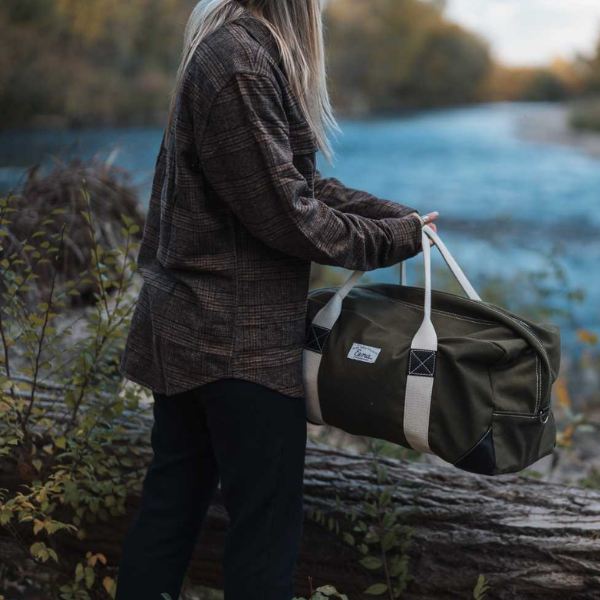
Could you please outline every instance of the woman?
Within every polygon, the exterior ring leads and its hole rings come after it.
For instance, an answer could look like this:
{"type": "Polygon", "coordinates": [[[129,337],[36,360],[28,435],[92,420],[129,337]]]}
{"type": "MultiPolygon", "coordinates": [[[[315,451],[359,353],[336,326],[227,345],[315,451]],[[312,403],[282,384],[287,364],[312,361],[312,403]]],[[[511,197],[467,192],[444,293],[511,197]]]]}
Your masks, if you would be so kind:
{"type": "Polygon", "coordinates": [[[412,208],[346,187],[336,178],[324,178],[315,167],[315,151],[320,148],[331,161],[332,154],[324,129],[337,126],[330,107],[325,80],[320,0],[202,0],[196,5],[186,31],[185,50],[168,121],[157,161],[149,209],[138,261],[144,281],[133,317],[121,366],[122,375],[152,389],[154,418],[151,440],[154,455],[144,480],[141,506],[124,542],[118,578],[117,600],[177,599],[198,533],[218,483],[230,520],[223,557],[226,600],[288,600],[293,596],[292,579],[302,531],[302,485],[306,429],[301,363],[305,334],[305,314],[311,261],[353,269],[369,270],[395,264],[420,252],[422,217],[412,208]]]}

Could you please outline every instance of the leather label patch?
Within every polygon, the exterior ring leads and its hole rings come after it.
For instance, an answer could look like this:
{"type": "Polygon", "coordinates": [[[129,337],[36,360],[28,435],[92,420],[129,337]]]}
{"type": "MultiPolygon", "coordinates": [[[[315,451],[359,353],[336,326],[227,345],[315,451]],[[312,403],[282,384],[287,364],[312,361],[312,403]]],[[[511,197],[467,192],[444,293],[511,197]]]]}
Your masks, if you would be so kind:
{"type": "Polygon", "coordinates": [[[381,348],[374,347],[358,343],[353,343],[347,356],[350,359],[368,363],[374,363],[376,360],[381,350],[381,348]]]}

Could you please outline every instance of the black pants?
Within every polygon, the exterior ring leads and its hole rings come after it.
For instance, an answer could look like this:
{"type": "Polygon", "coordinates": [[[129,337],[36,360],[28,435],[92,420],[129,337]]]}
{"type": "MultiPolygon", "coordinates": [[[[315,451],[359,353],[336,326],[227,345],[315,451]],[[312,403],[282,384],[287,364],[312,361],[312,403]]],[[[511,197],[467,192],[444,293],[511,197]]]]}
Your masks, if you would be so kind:
{"type": "Polygon", "coordinates": [[[169,396],[154,393],[154,423],[150,438],[154,454],[144,480],[140,508],[125,538],[118,574],[116,600],[164,600],[169,593],[171,600],[178,600],[183,579],[203,521],[219,480],[223,499],[230,521],[225,543],[223,562],[226,600],[289,600],[294,596],[292,581],[302,530],[303,506],[302,491],[306,437],[306,413],[303,399],[287,396],[253,382],[235,379],[221,379],[187,392],[169,396]]]}

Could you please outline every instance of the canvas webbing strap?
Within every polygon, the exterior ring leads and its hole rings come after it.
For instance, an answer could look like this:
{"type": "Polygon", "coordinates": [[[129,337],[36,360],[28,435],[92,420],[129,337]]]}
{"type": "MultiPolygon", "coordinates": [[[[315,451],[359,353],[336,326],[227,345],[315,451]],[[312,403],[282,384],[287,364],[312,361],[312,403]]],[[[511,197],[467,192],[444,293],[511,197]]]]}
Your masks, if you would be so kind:
{"type": "Polygon", "coordinates": [[[403,431],[409,445],[417,451],[432,453],[429,443],[429,432],[430,414],[438,351],[437,335],[431,319],[431,299],[432,293],[431,270],[431,252],[429,238],[433,240],[448,266],[469,298],[480,301],[481,299],[470,283],[462,270],[438,235],[429,226],[424,226],[422,232],[422,242],[425,279],[424,302],[424,318],[412,341],[409,352],[407,378],[405,394],[403,421],[403,431]]]}
{"type": "Polygon", "coordinates": [[[308,418],[315,423],[326,424],[322,416],[318,391],[318,374],[322,356],[322,349],[332,328],[341,314],[343,300],[364,273],[363,271],[354,271],[347,280],[330,299],[316,314],[311,324],[307,346],[303,351],[303,372],[308,418]]]}
{"type": "Polygon", "coordinates": [[[417,332],[412,340],[409,355],[404,407],[403,424],[404,434],[410,446],[414,449],[421,452],[431,452],[428,441],[429,419],[437,353],[437,335],[431,319],[431,252],[429,239],[423,229],[422,234],[422,250],[424,262],[425,280],[424,307],[424,318],[417,332]]]}

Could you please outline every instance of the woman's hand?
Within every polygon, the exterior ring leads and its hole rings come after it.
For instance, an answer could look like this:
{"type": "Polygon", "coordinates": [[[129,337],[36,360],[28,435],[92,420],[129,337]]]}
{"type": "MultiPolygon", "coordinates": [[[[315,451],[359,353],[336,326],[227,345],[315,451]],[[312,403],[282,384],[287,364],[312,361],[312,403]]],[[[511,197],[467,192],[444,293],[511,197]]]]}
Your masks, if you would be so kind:
{"type": "MultiPolygon", "coordinates": [[[[418,219],[424,225],[428,225],[433,231],[437,233],[437,227],[435,223],[433,223],[439,216],[439,211],[435,211],[422,216],[417,213],[412,213],[408,216],[413,216],[418,219]]],[[[433,246],[434,244],[433,240],[430,239],[430,246],[433,246]]]]}
{"type": "MultiPolygon", "coordinates": [[[[433,231],[437,233],[437,227],[435,223],[433,223],[438,217],[439,216],[439,212],[438,211],[434,211],[423,216],[423,220],[424,224],[428,225],[433,231]]],[[[433,240],[430,240],[430,245],[434,244],[433,240]]]]}
{"type": "Polygon", "coordinates": [[[426,226],[427,225],[437,233],[437,227],[435,223],[432,221],[435,221],[440,215],[440,214],[437,210],[435,211],[427,214],[423,216],[423,222],[426,226]]]}

